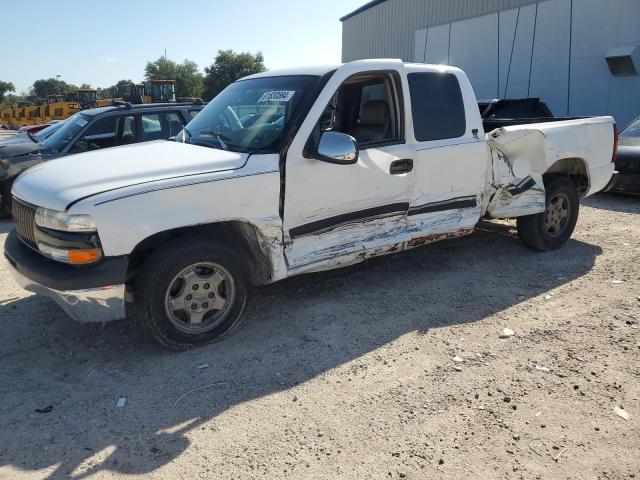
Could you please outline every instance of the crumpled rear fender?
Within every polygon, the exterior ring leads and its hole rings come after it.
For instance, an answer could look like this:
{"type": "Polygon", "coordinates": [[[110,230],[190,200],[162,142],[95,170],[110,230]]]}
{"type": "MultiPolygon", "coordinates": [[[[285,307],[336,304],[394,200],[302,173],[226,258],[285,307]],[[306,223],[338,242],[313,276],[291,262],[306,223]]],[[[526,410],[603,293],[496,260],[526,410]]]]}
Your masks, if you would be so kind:
{"type": "Polygon", "coordinates": [[[487,208],[487,214],[493,218],[509,218],[536,214],[545,211],[545,189],[543,179],[550,158],[554,158],[556,154],[548,143],[543,132],[535,129],[510,132],[499,129],[488,135],[488,143],[491,149],[493,172],[493,178],[491,186],[494,190],[487,208]]]}

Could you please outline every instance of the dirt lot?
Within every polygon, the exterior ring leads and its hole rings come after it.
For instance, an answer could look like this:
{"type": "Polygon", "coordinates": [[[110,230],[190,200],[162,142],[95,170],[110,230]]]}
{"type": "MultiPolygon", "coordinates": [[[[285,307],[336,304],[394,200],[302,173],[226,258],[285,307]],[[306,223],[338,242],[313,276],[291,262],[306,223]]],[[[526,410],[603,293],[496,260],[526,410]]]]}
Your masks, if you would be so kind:
{"type": "MultiPolygon", "coordinates": [[[[521,246],[510,223],[488,223],[471,236],[368,262],[345,270],[296,278],[255,291],[244,328],[224,342],[181,354],[165,352],[144,341],[129,322],[101,326],[75,324],[51,301],[24,294],[10,279],[3,259],[0,269],[0,478],[264,478],[353,478],[612,479],[640,477],[640,226],[640,198],[601,195],[586,201],[574,238],[560,251],[540,255],[521,246]],[[505,326],[516,332],[509,340],[498,337],[505,326]],[[627,421],[613,411],[621,405],[630,417],[627,421]],[[115,406],[120,397],[128,398],[125,407],[115,406]],[[50,413],[35,412],[52,405],[50,413]]],[[[11,225],[0,222],[1,243],[11,225]]]]}

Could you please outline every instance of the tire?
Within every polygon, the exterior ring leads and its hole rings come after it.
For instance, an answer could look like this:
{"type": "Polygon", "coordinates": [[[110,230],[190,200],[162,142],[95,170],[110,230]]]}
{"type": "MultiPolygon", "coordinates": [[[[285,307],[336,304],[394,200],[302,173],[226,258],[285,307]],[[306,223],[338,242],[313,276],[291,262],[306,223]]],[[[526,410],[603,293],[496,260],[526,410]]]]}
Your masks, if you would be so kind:
{"type": "Polygon", "coordinates": [[[546,187],[546,210],[541,213],[517,218],[517,224],[518,234],[523,243],[530,248],[541,251],[550,251],[560,248],[571,237],[577,222],[579,211],[579,197],[575,186],[568,178],[558,177],[551,180],[546,187]]]}
{"type": "Polygon", "coordinates": [[[0,192],[2,199],[0,207],[0,215],[6,218],[10,218],[12,215],[12,201],[11,192],[14,181],[14,179],[9,180],[0,184],[0,192]]]}
{"type": "Polygon", "coordinates": [[[250,277],[244,261],[236,252],[226,245],[212,242],[199,237],[180,237],[172,243],[153,252],[145,262],[134,282],[134,299],[132,309],[134,318],[141,326],[146,335],[167,349],[179,351],[219,340],[232,332],[240,324],[248,299],[250,277]]]}

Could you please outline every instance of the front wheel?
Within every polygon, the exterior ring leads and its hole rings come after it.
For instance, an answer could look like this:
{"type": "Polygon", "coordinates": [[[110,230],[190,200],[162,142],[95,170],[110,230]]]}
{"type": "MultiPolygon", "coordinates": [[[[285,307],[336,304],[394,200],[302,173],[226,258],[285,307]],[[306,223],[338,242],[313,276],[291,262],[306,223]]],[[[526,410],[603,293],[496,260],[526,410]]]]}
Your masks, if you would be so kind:
{"type": "Polygon", "coordinates": [[[172,350],[182,350],[217,340],[229,334],[240,322],[248,300],[249,276],[242,258],[229,247],[198,238],[179,238],[172,244],[157,250],[147,259],[135,281],[133,312],[147,335],[162,346],[172,350]]]}
{"type": "Polygon", "coordinates": [[[544,212],[517,218],[517,227],[519,236],[523,243],[529,247],[541,251],[549,251],[561,247],[571,236],[576,226],[579,210],[579,198],[575,185],[567,178],[558,177],[550,181],[546,188],[546,207],[544,212]]]}

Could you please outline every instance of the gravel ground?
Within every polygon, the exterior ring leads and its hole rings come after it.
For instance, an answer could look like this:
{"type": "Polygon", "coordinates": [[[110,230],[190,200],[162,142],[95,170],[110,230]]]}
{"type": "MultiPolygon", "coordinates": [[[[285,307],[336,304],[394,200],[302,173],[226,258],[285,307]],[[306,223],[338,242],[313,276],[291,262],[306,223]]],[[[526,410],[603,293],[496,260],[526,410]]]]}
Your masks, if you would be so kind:
{"type": "MultiPolygon", "coordinates": [[[[574,238],[561,250],[543,255],[526,249],[518,241],[511,222],[485,223],[474,235],[379,259],[340,271],[305,276],[256,290],[243,328],[224,342],[180,354],[165,352],[146,342],[129,321],[102,325],[80,325],[67,318],[53,302],[19,291],[0,262],[0,478],[153,478],[280,479],[347,478],[618,479],[640,476],[640,198],[601,194],[585,202],[574,238]],[[505,326],[516,332],[510,339],[498,338],[505,326]],[[628,421],[615,414],[615,407],[624,407],[628,421]],[[120,397],[128,398],[124,407],[115,406],[120,397]],[[36,412],[50,406],[50,413],[36,412]]],[[[11,224],[0,223],[1,244],[11,224]]]]}

